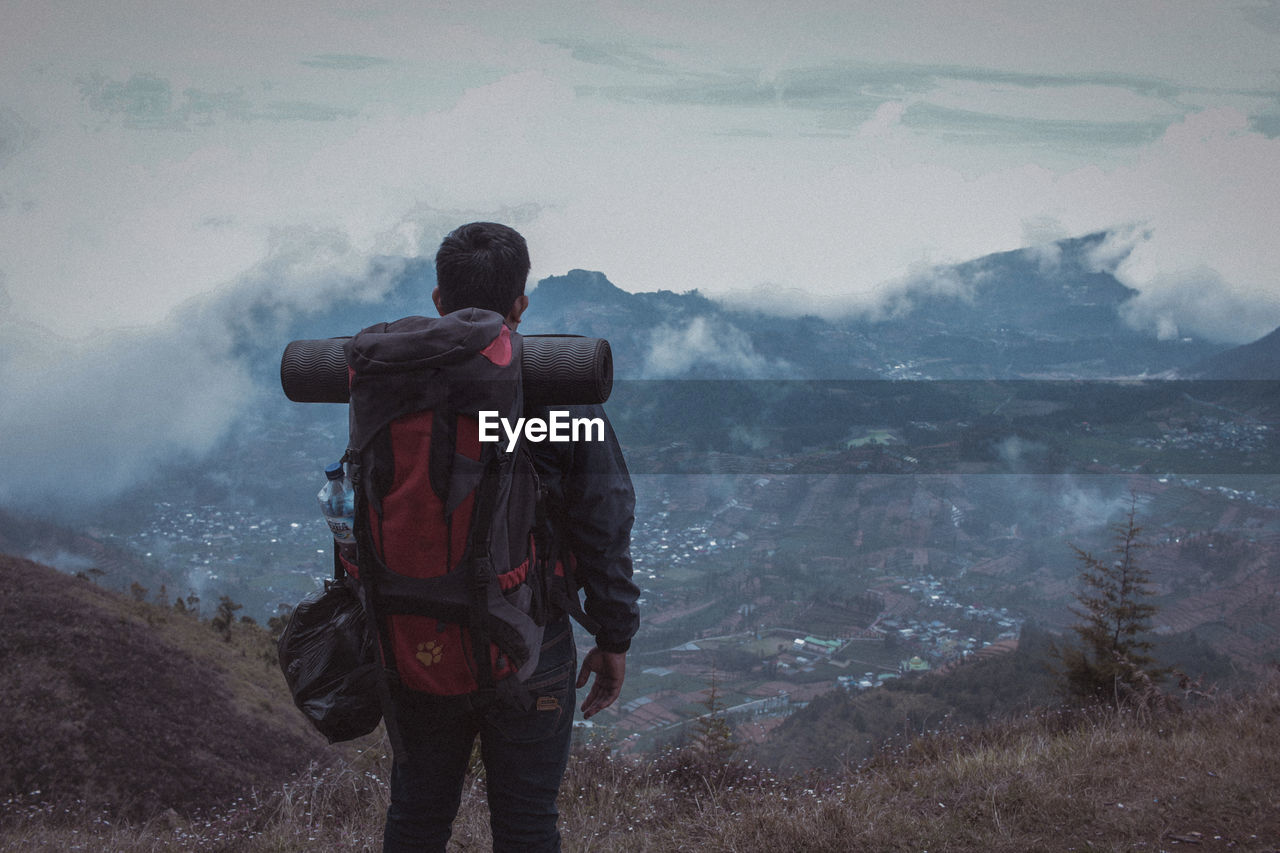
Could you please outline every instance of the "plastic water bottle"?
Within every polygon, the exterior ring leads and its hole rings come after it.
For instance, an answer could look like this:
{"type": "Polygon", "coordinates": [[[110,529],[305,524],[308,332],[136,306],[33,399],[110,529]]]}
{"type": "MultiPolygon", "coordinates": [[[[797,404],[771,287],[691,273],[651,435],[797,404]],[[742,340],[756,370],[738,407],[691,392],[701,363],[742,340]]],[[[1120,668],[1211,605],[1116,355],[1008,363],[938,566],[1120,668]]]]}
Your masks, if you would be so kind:
{"type": "Polygon", "coordinates": [[[325,519],[340,549],[345,545],[354,545],[355,494],[350,482],[345,475],[342,462],[335,462],[324,468],[327,480],[317,496],[325,519]]]}

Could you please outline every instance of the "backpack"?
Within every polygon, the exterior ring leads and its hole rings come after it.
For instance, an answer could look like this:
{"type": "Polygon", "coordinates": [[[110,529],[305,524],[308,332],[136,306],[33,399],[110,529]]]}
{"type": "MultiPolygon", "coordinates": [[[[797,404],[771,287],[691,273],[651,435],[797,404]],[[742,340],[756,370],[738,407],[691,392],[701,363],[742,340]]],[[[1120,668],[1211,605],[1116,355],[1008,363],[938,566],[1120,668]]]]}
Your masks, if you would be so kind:
{"type": "Polygon", "coordinates": [[[520,706],[528,701],[522,683],[536,668],[544,628],[558,605],[580,614],[576,591],[566,605],[565,562],[551,559],[558,549],[545,519],[535,465],[524,441],[480,442],[479,412],[495,412],[512,424],[522,414],[521,337],[510,330],[498,313],[466,308],[439,318],[413,317],[368,327],[344,344],[350,380],[350,442],[346,457],[356,493],[356,561],[344,560],[344,569],[357,580],[380,646],[384,677],[381,684],[389,732],[395,741],[389,689],[401,688],[432,696],[442,704],[475,707],[500,699],[520,706]]]}

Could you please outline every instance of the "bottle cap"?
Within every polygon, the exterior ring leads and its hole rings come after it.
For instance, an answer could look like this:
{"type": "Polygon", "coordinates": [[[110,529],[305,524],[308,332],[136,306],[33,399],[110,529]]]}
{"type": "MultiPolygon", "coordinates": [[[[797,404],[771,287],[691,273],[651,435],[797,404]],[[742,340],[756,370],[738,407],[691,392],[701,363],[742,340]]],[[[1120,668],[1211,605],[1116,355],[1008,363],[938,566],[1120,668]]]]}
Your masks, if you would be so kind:
{"type": "Polygon", "coordinates": [[[332,463],[325,468],[325,474],[329,480],[335,480],[340,479],[344,476],[343,463],[341,461],[332,463]]]}

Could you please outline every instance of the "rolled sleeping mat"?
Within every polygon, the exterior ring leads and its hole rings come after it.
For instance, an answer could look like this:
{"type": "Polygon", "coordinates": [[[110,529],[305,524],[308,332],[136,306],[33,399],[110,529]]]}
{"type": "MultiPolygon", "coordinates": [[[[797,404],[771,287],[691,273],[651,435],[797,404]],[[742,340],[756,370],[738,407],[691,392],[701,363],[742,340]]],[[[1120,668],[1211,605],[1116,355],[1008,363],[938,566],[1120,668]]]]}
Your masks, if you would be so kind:
{"type": "Polygon", "coordinates": [[[289,400],[301,403],[347,403],[349,399],[349,378],[347,361],[343,347],[349,336],[323,339],[310,339],[294,340],[287,345],[282,356],[280,370],[282,388],[289,400]]]}
{"type": "MultiPolygon", "coordinates": [[[[613,377],[611,350],[607,340],[569,335],[523,335],[522,379],[526,406],[597,404],[606,402],[611,393],[613,377]]],[[[295,340],[286,345],[281,361],[281,384],[287,398],[298,403],[348,403],[348,369],[343,346],[348,336],[323,339],[295,340]]]]}
{"type": "Polygon", "coordinates": [[[525,406],[602,404],[610,398],[613,380],[613,369],[610,345],[606,339],[566,335],[525,335],[523,339],[522,371],[525,406]]]}

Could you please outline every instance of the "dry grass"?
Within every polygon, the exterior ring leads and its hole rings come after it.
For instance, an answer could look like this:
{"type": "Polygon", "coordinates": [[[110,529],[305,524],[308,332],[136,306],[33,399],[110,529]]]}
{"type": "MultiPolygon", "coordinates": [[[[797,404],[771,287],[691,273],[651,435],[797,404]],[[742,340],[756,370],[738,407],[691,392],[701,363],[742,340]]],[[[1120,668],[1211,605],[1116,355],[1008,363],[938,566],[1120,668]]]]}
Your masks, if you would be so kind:
{"type": "Polygon", "coordinates": [[[269,661],[270,636],[248,625],[238,625],[227,643],[206,624],[164,608],[123,597],[37,564],[0,555],[0,579],[7,593],[0,600],[0,740],[0,798],[11,800],[0,819],[7,824],[10,811],[32,809],[61,814],[103,811],[113,820],[145,821],[171,808],[185,817],[230,802],[251,788],[274,788],[330,753],[293,707],[273,656],[269,661]]]}
{"type": "MultiPolygon", "coordinates": [[[[1071,851],[1280,850],[1280,765],[1273,756],[1280,739],[1280,679],[1244,697],[1216,699],[1191,711],[1047,713],[987,728],[959,730],[903,744],[843,773],[783,778],[743,763],[715,764],[686,749],[646,760],[616,757],[603,745],[578,748],[561,792],[562,827],[567,851],[859,851],[1071,851]]],[[[12,822],[0,850],[235,850],[239,851],[378,850],[385,802],[386,752],[373,748],[342,769],[319,772],[269,796],[253,797],[205,821],[185,821],[171,815],[142,826],[112,826],[90,815],[73,824],[34,812],[12,822]]],[[[456,824],[452,850],[488,849],[489,839],[482,779],[472,777],[456,824]]]]}
{"type": "Polygon", "coordinates": [[[960,731],[919,740],[903,749],[885,753],[860,769],[806,785],[791,779],[747,792],[721,791],[713,808],[696,808],[690,820],[652,828],[637,844],[613,839],[609,849],[740,851],[789,850],[905,850],[971,851],[1199,849],[1280,850],[1280,770],[1268,754],[1280,729],[1280,690],[1274,684],[1252,698],[1220,701],[1214,708],[1140,722],[1133,714],[1047,715],[987,729],[960,731]]]}
{"type": "Polygon", "coordinates": [[[380,750],[368,758],[358,757],[345,768],[316,768],[273,794],[252,793],[207,816],[186,820],[170,810],[142,824],[114,823],[110,816],[45,805],[6,804],[7,825],[0,837],[0,851],[119,851],[125,853],[184,850],[236,853],[240,851],[380,850],[382,816],[387,800],[385,758],[380,750]]]}

